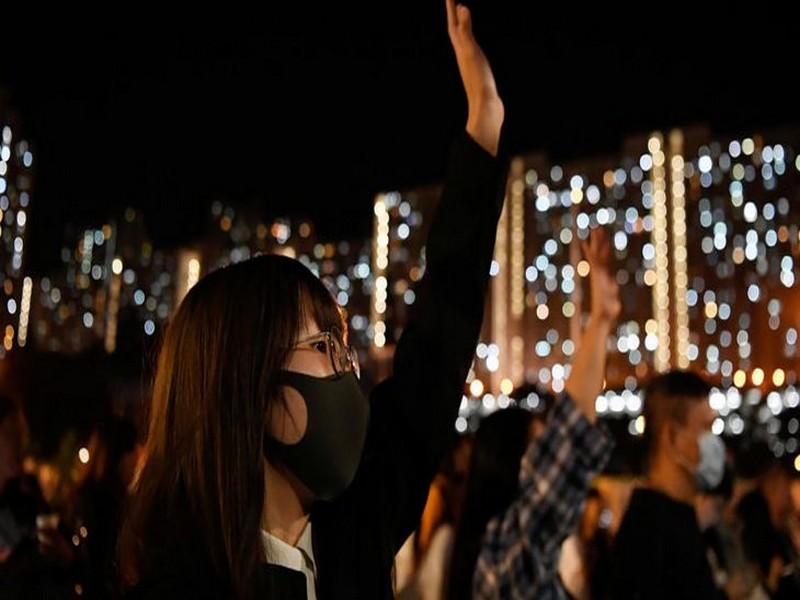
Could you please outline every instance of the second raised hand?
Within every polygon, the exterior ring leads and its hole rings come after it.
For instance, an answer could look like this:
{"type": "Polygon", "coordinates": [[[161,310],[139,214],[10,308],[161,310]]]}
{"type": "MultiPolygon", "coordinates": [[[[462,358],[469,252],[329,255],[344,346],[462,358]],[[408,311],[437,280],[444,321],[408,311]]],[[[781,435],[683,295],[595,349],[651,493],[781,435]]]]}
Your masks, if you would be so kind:
{"type": "Polygon", "coordinates": [[[593,318],[613,324],[619,316],[622,308],[619,291],[619,286],[612,272],[611,263],[611,243],[608,235],[605,230],[599,229],[591,232],[589,240],[582,242],[582,249],[585,259],[590,263],[591,314],[593,318]]]}

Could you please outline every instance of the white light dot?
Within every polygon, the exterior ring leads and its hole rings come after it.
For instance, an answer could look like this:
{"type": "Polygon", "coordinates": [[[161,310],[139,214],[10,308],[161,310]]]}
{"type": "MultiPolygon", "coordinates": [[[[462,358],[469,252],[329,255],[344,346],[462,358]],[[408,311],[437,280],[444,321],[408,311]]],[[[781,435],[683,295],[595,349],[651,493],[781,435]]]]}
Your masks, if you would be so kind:
{"type": "Polygon", "coordinates": [[[631,413],[635,414],[641,411],[642,405],[641,397],[637,394],[631,393],[626,397],[626,409],[631,413]]]}
{"type": "Polygon", "coordinates": [[[733,410],[738,410],[741,406],[741,402],[742,400],[740,391],[736,387],[732,387],[727,390],[726,395],[726,405],[728,409],[733,410]]]}
{"type": "Polygon", "coordinates": [[[725,395],[721,392],[717,390],[713,392],[709,395],[709,404],[712,409],[716,411],[719,411],[725,407],[726,403],[726,399],[725,395]]]}
{"type": "Polygon", "coordinates": [[[627,247],[628,239],[626,233],[621,231],[617,231],[614,236],[614,244],[615,248],[619,251],[623,251],[627,247]]]}
{"type": "Polygon", "coordinates": [[[645,338],[645,348],[649,351],[655,351],[658,347],[658,337],[653,334],[648,334],[645,338]]]}
{"type": "Polygon", "coordinates": [[[625,408],[625,402],[624,398],[620,395],[612,393],[609,402],[609,407],[612,412],[617,413],[623,412],[625,408]]]}
{"type": "Polygon", "coordinates": [[[783,404],[782,400],[780,396],[781,395],[774,391],[768,394],[767,399],[767,405],[772,413],[772,414],[776,416],[782,412],[783,408],[783,404]]]}
{"type": "Polygon", "coordinates": [[[752,223],[756,221],[758,214],[756,205],[752,202],[747,202],[744,207],[744,218],[746,222],[752,223]]]}

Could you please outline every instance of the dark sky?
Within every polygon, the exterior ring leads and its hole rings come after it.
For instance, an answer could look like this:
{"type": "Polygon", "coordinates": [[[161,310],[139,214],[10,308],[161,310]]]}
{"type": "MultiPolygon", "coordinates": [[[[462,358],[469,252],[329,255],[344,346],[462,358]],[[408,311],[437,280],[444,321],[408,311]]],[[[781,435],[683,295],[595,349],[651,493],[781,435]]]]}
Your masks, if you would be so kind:
{"type": "MultiPolygon", "coordinates": [[[[37,177],[31,221],[34,269],[44,270],[57,259],[64,222],[97,223],[128,204],[145,210],[149,230],[159,244],[181,244],[202,231],[208,205],[215,197],[262,204],[268,213],[308,214],[331,237],[368,234],[371,197],[381,189],[423,184],[441,178],[447,141],[464,123],[466,109],[444,27],[443,2],[373,3],[382,9],[301,6],[292,14],[240,15],[202,14],[198,23],[153,15],[77,15],[55,27],[33,26],[34,20],[11,30],[0,59],[0,82],[35,145],[37,177]]],[[[795,81],[800,67],[796,23],[787,12],[767,13],[769,3],[749,4],[747,10],[725,6],[712,14],[666,2],[627,12],[604,3],[594,15],[583,15],[577,3],[509,3],[486,0],[474,3],[477,34],[492,61],[507,108],[508,141],[512,151],[545,150],[558,160],[618,150],[624,135],[683,124],[709,122],[718,132],[743,132],[800,121],[795,81]]]]}

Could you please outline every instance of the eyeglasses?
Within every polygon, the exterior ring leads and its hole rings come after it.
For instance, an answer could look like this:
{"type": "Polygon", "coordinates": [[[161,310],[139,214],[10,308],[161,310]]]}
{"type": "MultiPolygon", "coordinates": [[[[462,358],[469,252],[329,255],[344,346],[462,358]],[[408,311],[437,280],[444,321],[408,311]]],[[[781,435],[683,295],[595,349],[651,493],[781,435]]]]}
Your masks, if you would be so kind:
{"type": "Polygon", "coordinates": [[[298,341],[292,350],[301,351],[317,352],[327,354],[334,372],[337,376],[349,372],[353,372],[360,378],[360,371],[356,349],[346,345],[341,331],[338,327],[334,326],[327,330],[298,341]]]}

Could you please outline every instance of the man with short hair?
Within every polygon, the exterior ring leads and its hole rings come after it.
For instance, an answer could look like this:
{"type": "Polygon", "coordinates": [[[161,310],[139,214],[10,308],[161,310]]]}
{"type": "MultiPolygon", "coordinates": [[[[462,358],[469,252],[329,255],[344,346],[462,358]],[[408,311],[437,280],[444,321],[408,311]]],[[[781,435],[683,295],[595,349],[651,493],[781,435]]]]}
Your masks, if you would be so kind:
{"type": "Polygon", "coordinates": [[[725,450],[722,441],[709,430],[715,417],[708,401],[710,386],[699,375],[685,371],[673,371],[654,378],[646,390],[644,402],[645,438],[648,453],[645,485],[635,491],[616,538],[614,552],[613,598],[618,599],[670,599],[713,598],[720,593],[715,586],[693,503],[694,498],[699,489],[711,489],[719,483],[724,472],[725,450]]]}

